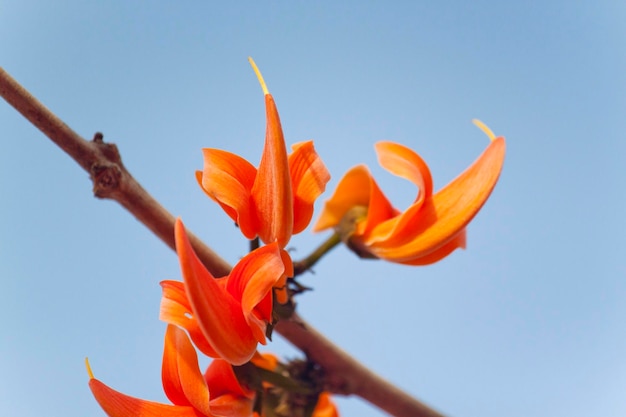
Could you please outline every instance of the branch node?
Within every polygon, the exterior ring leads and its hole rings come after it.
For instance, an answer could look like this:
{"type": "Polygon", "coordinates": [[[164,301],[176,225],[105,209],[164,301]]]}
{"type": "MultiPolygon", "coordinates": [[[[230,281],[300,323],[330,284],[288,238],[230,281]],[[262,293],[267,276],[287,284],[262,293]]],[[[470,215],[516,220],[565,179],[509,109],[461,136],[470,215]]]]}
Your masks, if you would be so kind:
{"type": "Polygon", "coordinates": [[[103,143],[103,134],[100,132],[96,132],[94,135],[93,139],[92,141],[96,143],[103,143]]]}
{"type": "Polygon", "coordinates": [[[93,183],[93,191],[95,196],[99,198],[112,198],[112,196],[119,188],[122,175],[122,171],[118,165],[114,163],[101,163],[95,162],[91,168],[91,176],[93,183]]]}

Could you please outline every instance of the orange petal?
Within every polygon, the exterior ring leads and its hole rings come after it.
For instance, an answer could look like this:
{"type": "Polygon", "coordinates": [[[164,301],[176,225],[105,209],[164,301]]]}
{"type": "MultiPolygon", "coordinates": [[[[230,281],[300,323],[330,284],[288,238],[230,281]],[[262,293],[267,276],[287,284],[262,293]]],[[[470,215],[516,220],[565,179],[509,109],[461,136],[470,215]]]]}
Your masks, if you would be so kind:
{"type": "Polygon", "coordinates": [[[209,405],[210,397],[206,382],[199,368],[196,351],[184,331],[173,325],[168,325],[166,330],[162,368],[162,380],[165,393],[172,403],[179,405],[190,405],[205,415],[212,415],[209,405]]]}
{"type": "Polygon", "coordinates": [[[370,233],[379,224],[397,216],[399,212],[395,209],[384,194],[373,177],[370,176],[369,186],[370,190],[369,195],[369,201],[367,207],[367,216],[357,229],[356,237],[370,233]]]}
{"type": "Polygon", "coordinates": [[[293,234],[299,233],[305,229],[309,224],[313,214],[313,206],[315,201],[324,191],[327,183],[330,179],[330,174],[319,156],[316,152],[313,145],[313,140],[292,145],[293,152],[289,156],[288,160],[290,172],[294,202],[294,219],[293,234]]]}
{"type": "Polygon", "coordinates": [[[349,170],[342,178],[339,182],[331,198],[326,201],[321,214],[313,228],[314,231],[319,231],[338,226],[346,213],[355,206],[360,206],[367,207],[370,199],[370,187],[371,175],[368,169],[365,165],[359,165],[349,170]]]}
{"type": "Polygon", "coordinates": [[[252,416],[253,408],[253,400],[242,397],[237,397],[230,394],[226,394],[218,397],[211,401],[210,405],[216,417],[248,417],[252,416]]]}
{"type": "Polygon", "coordinates": [[[335,405],[332,401],[330,394],[326,392],[322,392],[319,396],[317,404],[313,412],[312,417],[339,417],[339,414],[335,405]]]}
{"type": "Polygon", "coordinates": [[[470,167],[445,187],[433,196],[425,201],[421,209],[411,220],[406,222],[405,227],[396,234],[406,242],[399,245],[393,245],[386,242],[373,243],[370,248],[378,257],[397,262],[405,262],[425,256],[439,249],[460,232],[476,214],[486,201],[496,184],[502,168],[505,154],[505,138],[499,137],[492,141],[488,147],[470,167]]]}
{"type": "MultiPolygon", "coordinates": [[[[278,282],[274,286],[274,293],[276,297],[276,301],[281,304],[285,304],[289,299],[289,293],[287,289],[287,279],[294,276],[294,268],[292,259],[288,252],[282,249],[280,252],[283,264],[285,269],[283,274],[278,282]]],[[[271,313],[273,306],[269,306],[265,308],[267,308],[271,313]]]]}
{"type": "Polygon", "coordinates": [[[215,399],[224,395],[231,395],[236,397],[253,398],[256,392],[243,387],[239,382],[234,372],[232,365],[225,360],[215,359],[210,364],[205,372],[204,377],[211,393],[212,398],[215,399]]]}
{"type": "Polygon", "coordinates": [[[423,199],[432,195],[433,188],[432,177],[429,169],[427,165],[419,155],[409,148],[397,143],[386,141],[376,143],[375,147],[380,165],[393,174],[406,179],[412,182],[418,187],[419,192],[418,198],[423,199]]]}
{"type": "Polygon", "coordinates": [[[249,239],[256,237],[257,231],[256,217],[251,207],[251,191],[258,171],[249,162],[235,154],[217,149],[203,149],[204,163],[203,171],[196,174],[198,180],[202,188],[210,198],[219,203],[226,212],[239,226],[243,234],[249,239]]]}
{"type": "Polygon", "coordinates": [[[107,415],[111,417],[201,417],[201,415],[195,411],[193,407],[187,406],[176,406],[158,403],[140,399],[123,394],[109,387],[97,379],[92,378],[89,382],[89,386],[95,398],[107,415]]]}
{"type": "Polygon", "coordinates": [[[264,344],[266,343],[265,336],[266,324],[271,321],[272,303],[272,289],[284,274],[285,268],[277,242],[275,242],[259,248],[251,252],[239,261],[230,273],[227,284],[227,289],[234,299],[241,300],[241,308],[249,326],[258,341],[264,344]],[[264,301],[262,308],[256,308],[264,301]]]}
{"type": "Polygon", "coordinates": [[[210,357],[214,358],[219,357],[202,332],[193,314],[193,311],[185,290],[184,283],[175,281],[162,281],[161,284],[163,291],[160,308],[160,319],[165,322],[179,326],[187,330],[194,344],[201,352],[210,357]]]}
{"type": "MultiPolygon", "coordinates": [[[[402,145],[392,142],[378,142],[376,146],[379,162],[385,169],[394,174],[410,181],[417,186],[418,193],[413,203],[402,213],[392,218],[381,217],[379,221],[366,229],[372,233],[365,238],[365,245],[370,245],[376,242],[392,239],[398,232],[404,230],[413,217],[417,215],[425,199],[431,196],[433,187],[432,178],[428,167],[421,157],[412,150],[402,145]]],[[[394,244],[389,241],[389,245],[394,244]]]]}
{"type": "Polygon", "coordinates": [[[275,370],[279,363],[278,359],[274,354],[266,352],[262,353],[257,352],[251,361],[255,366],[271,371],[275,370]]]}
{"type": "Polygon", "coordinates": [[[236,300],[218,284],[196,255],[188,239],[182,222],[177,218],[175,226],[175,235],[176,245],[188,298],[192,306],[194,315],[204,335],[218,354],[223,358],[233,364],[240,365],[248,361],[255,352],[257,342],[243,315],[240,303],[236,300]]]}
{"type": "Polygon", "coordinates": [[[265,94],[267,124],[265,144],[257,175],[252,188],[252,199],[255,205],[258,218],[258,235],[263,242],[270,243],[277,241],[281,248],[285,247],[291,237],[293,229],[293,200],[290,174],[286,149],[279,117],[273,98],[270,94],[265,94]]]}
{"type": "Polygon", "coordinates": [[[429,265],[437,262],[444,258],[457,249],[460,248],[464,249],[466,246],[466,229],[463,229],[462,231],[442,246],[434,251],[424,256],[410,259],[412,260],[399,262],[406,265],[419,266],[429,265]]]}

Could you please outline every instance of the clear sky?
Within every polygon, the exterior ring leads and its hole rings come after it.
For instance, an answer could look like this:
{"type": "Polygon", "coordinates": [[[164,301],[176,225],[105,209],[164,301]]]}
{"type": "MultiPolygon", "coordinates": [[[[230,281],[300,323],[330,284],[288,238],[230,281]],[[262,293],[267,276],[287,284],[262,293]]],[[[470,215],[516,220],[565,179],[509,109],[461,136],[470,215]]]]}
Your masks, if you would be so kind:
{"type": "MultiPolygon", "coordinates": [[[[301,280],[316,289],[300,298],[299,310],[305,318],[366,365],[449,416],[570,416],[626,416],[626,299],[624,166],[626,162],[626,7],[624,1],[322,2],[281,2],[63,1],[0,1],[0,65],[82,136],[90,139],[97,130],[120,147],[126,166],[152,194],[231,263],[244,254],[248,246],[228,219],[198,188],[193,173],[202,166],[201,147],[221,147],[258,163],[264,135],[263,93],[246,59],[253,55],[276,100],[288,143],[311,139],[333,175],[325,200],[345,171],[357,163],[367,163],[397,207],[404,208],[416,196],[414,187],[378,168],[372,144],[385,138],[408,145],[421,154],[431,168],[437,190],[465,169],[489,143],[470,121],[478,117],[507,139],[507,156],[501,179],[487,204],[468,228],[468,248],[431,267],[406,267],[378,261],[362,261],[340,246],[301,280]]],[[[83,358],[89,355],[96,377],[127,394],[162,401],[160,366],[165,325],[158,318],[161,279],[181,279],[175,255],[116,203],[93,198],[88,174],[4,102],[0,102],[0,281],[0,416],[104,416],[89,392],[83,358]]],[[[381,412],[354,398],[338,399],[343,416],[383,416],[381,412]]],[[[294,258],[302,257],[325,237],[307,231],[292,240],[294,258]]],[[[278,337],[266,348],[291,357],[298,354],[278,337]]]]}

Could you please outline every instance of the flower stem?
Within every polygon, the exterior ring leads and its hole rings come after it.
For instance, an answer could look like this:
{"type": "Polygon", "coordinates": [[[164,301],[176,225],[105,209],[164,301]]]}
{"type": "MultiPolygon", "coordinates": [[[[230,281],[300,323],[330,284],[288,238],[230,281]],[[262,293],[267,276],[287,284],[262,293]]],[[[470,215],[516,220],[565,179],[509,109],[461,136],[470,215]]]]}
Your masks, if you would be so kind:
{"type": "Polygon", "coordinates": [[[334,232],[331,236],[309,255],[305,258],[301,260],[294,263],[294,276],[297,276],[308,270],[319,261],[319,259],[336,246],[341,242],[340,234],[334,232]]]}

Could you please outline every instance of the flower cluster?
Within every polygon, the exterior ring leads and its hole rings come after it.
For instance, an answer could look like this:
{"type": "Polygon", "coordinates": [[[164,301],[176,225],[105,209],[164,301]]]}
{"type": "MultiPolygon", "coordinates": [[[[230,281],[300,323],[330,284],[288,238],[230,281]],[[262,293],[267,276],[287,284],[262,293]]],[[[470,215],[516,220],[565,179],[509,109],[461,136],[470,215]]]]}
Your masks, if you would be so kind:
{"type": "MultiPolygon", "coordinates": [[[[162,368],[163,388],[172,405],[142,400],[118,392],[95,379],[89,367],[91,390],[104,411],[111,417],[142,416],[271,416],[293,415],[294,407],[304,407],[310,416],[338,416],[336,408],[323,388],[324,383],[297,364],[281,364],[274,356],[257,353],[258,343],[265,344],[282,306],[293,305],[295,275],[310,267],[331,245],[294,269],[294,263],[285,248],[292,236],[305,230],[312,219],[314,203],[324,190],[331,177],[311,141],[295,144],[288,154],[276,105],[256,65],[250,60],[264,92],[267,124],[264,148],[258,168],[238,155],[220,149],[203,149],[204,166],[195,176],[203,191],[223,208],[246,238],[257,242],[256,247],[239,261],[226,276],[215,277],[196,255],[181,219],[176,219],[174,235],[183,281],[162,281],[161,319],[167,323],[162,368]],[[203,375],[199,368],[196,349],[214,359],[203,375]]],[[[423,265],[436,262],[465,244],[465,228],[486,201],[497,182],[504,160],[505,140],[497,137],[482,122],[474,121],[491,139],[490,144],[473,164],[449,184],[434,194],[430,170],[420,156],[409,148],[393,142],[380,142],[376,146],[380,164],[391,173],[411,181],[419,189],[414,202],[403,212],[393,207],[364,165],[354,167],[340,180],[333,195],[325,204],[314,230],[334,229],[335,242],[341,241],[362,258],[377,258],[408,265],[423,265]]]]}

